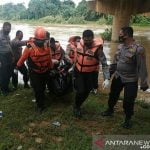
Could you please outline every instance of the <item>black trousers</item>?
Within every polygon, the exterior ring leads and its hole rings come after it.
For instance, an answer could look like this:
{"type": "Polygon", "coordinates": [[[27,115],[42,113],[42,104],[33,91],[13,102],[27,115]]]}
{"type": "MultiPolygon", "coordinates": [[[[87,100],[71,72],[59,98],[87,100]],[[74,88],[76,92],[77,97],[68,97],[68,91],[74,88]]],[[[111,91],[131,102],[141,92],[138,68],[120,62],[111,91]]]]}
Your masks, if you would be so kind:
{"type": "Polygon", "coordinates": [[[134,113],[134,106],[135,98],[137,97],[138,83],[136,82],[123,83],[121,80],[121,79],[119,76],[116,80],[115,76],[112,81],[110,94],[109,95],[108,105],[110,110],[113,112],[114,107],[117,102],[118,99],[120,95],[120,93],[123,89],[124,87],[124,95],[123,106],[124,112],[127,118],[131,118],[131,117],[134,113]]]}
{"type": "Polygon", "coordinates": [[[98,87],[98,76],[99,72],[97,71],[95,72],[93,72],[93,89],[97,89],[98,87]]]}
{"type": "Polygon", "coordinates": [[[95,74],[94,73],[96,72],[84,73],[76,72],[75,75],[75,82],[76,90],[75,103],[75,107],[80,107],[84,101],[85,101],[88,96],[90,92],[93,88],[93,78],[95,74]]]}
{"type": "Polygon", "coordinates": [[[44,107],[45,95],[44,93],[45,91],[48,78],[48,72],[42,73],[38,73],[31,71],[30,72],[30,78],[34,92],[36,101],[38,107],[40,108],[44,107]]]}
{"type": "Polygon", "coordinates": [[[0,87],[2,92],[9,92],[9,85],[10,79],[12,75],[13,69],[13,65],[12,64],[8,64],[6,65],[2,64],[0,67],[0,87]]]}
{"type": "MultiPolygon", "coordinates": [[[[18,68],[20,69],[18,69],[23,76],[24,85],[26,85],[28,83],[29,79],[28,71],[26,66],[25,65],[24,63],[21,67],[18,68]]],[[[12,77],[12,82],[13,86],[17,88],[18,84],[18,74],[17,74],[13,72],[12,77]]],[[[14,68],[15,70],[15,67],[14,68]]]]}

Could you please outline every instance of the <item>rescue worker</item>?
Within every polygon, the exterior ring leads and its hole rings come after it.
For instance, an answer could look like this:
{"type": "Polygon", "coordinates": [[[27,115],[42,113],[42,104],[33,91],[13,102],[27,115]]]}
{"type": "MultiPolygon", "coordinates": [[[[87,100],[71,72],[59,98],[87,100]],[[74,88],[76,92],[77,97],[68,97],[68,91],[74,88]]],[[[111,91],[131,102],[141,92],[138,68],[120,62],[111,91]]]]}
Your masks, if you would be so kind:
{"type": "Polygon", "coordinates": [[[17,64],[18,67],[22,66],[22,65],[27,58],[28,62],[27,62],[29,69],[29,73],[31,82],[35,95],[37,106],[38,107],[40,112],[42,112],[45,108],[44,102],[45,100],[45,96],[44,92],[46,87],[46,84],[48,79],[49,71],[52,67],[51,51],[50,48],[46,47],[45,48],[46,35],[46,31],[44,28],[40,27],[38,27],[35,31],[34,35],[34,39],[27,43],[27,46],[24,51],[23,54],[19,60],[17,64]]]}
{"type": "Polygon", "coordinates": [[[103,83],[103,88],[107,88],[109,85],[109,70],[104,52],[103,51],[103,41],[101,38],[97,39],[94,39],[94,34],[92,30],[85,30],[83,33],[82,39],[77,44],[76,55],[76,62],[74,72],[75,70],[75,78],[76,90],[75,103],[73,108],[74,114],[77,117],[82,117],[81,108],[82,103],[85,101],[93,87],[93,77],[94,73],[97,69],[100,63],[102,64],[103,74],[104,72],[104,77],[105,81],[103,83]]]}
{"type": "MultiPolygon", "coordinates": [[[[14,72],[17,71],[16,68],[17,63],[22,54],[22,46],[26,46],[26,45],[28,41],[26,40],[22,41],[23,36],[23,32],[19,30],[16,32],[16,36],[15,39],[12,40],[11,43],[12,50],[14,55],[14,60],[15,58],[13,66],[15,68],[13,68],[14,70],[12,76],[12,83],[14,87],[14,89],[17,89],[18,85],[18,72],[14,72]]],[[[29,77],[27,68],[25,64],[23,62],[23,65],[19,67],[19,70],[22,75],[23,73],[24,88],[29,88],[28,81],[29,81],[29,77]]]]}
{"type": "Polygon", "coordinates": [[[0,32],[0,88],[3,95],[7,95],[10,91],[9,86],[10,79],[12,74],[13,66],[12,68],[13,59],[13,55],[10,43],[10,39],[9,34],[11,30],[11,24],[8,22],[4,22],[2,29],[0,32]]]}
{"type": "Polygon", "coordinates": [[[134,105],[135,99],[137,96],[138,84],[138,80],[140,77],[141,83],[141,89],[144,91],[148,89],[147,77],[146,60],[145,53],[145,49],[133,39],[133,31],[132,27],[122,27],[120,31],[119,36],[119,40],[121,43],[118,47],[112,67],[117,69],[113,71],[111,67],[110,69],[113,74],[114,71],[114,76],[112,80],[111,89],[109,96],[108,103],[108,109],[102,113],[102,116],[112,116],[114,112],[114,107],[116,104],[120,94],[124,87],[124,94],[123,107],[125,115],[125,119],[123,125],[122,123],[123,128],[130,128],[132,127],[132,123],[131,118],[134,113],[134,105]],[[116,67],[114,67],[114,64],[116,64],[116,67]]]}
{"type": "Polygon", "coordinates": [[[52,54],[52,59],[60,61],[60,60],[64,58],[65,53],[63,49],[58,41],[54,41],[56,40],[52,37],[50,39],[50,46],[52,54]]]}
{"type": "Polygon", "coordinates": [[[72,64],[74,63],[75,59],[75,52],[77,44],[77,42],[79,42],[81,38],[80,36],[71,36],[68,41],[69,44],[67,45],[66,50],[66,58],[69,59],[72,64]]]}

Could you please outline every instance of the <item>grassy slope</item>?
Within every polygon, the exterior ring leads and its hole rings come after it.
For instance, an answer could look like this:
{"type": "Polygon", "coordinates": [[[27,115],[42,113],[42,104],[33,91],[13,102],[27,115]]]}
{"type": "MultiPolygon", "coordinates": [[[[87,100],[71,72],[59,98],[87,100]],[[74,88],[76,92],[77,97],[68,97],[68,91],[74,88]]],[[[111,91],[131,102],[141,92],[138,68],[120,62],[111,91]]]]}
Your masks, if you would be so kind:
{"type": "Polygon", "coordinates": [[[32,101],[34,98],[31,90],[20,89],[14,93],[13,93],[6,97],[0,96],[0,110],[2,110],[4,115],[0,120],[0,150],[16,150],[18,146],[22,145],[22,150],[52,150],[56,149],[61,150],[88,150],[92,149],[92,135],[98,133],[108,135],[117,134],[144,134],[142,135],[150,134],[150,108],[144,109],[138,104],[136,104],[135,115],[133,119],[134,123],[133,129],[129,130],[122,129],[119,124],[123,121],[122,102],[119,102],[116,108],[116,112],[113,118],[102,118],[99,113],[107,108],[107,100],[108,96],[107,92],[100,93],[96,96],[90,95],[88,99],[83,106],[84,117],[80,120],[76,119],[72,116],[72,106],[74,95],[72,94],[62,97],[55,97],[54,95],[48,96],[47,94],[47,102],[48,109],[40,115],[36,110],[36,105],[32,101]],[[51,122],[57,120],[61,123],[61,127],[54,127],[51,122]]]}

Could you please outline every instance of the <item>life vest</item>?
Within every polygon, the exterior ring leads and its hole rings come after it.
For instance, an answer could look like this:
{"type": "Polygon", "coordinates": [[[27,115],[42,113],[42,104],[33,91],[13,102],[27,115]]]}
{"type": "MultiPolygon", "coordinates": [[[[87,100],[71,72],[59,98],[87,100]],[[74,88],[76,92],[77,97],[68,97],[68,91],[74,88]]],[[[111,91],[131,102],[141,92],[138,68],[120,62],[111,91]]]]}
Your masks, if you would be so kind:
{"type": "Polygon", "coordinates": [[[76,46],[72,43],[71,43],[69,44],[68,45],[66,51],[68,50],[69,52],[68,57],[69,55],[69,57],[74,63],[75,57],[76,46]]]}
{"type": "Polygon", "coordinates": [[[77,53],[76,58],[76,67],[79,72],[91,72],[98,71],[99,69],[99,62],[97,54],[97,51],[99,47],[103,46],[103,40],[101,39],[94,39],[93,43],[91,48],[85,50],[84,48],[84,46],[85,48],[84,43],[82,39],[81,41],[77,43],[77,47],[76,51],[77,49],[76,55],[77,53]]]}
{"type": "Polygon", "coordinates": [[[60,60],[62,56],[62,50],[61,46],[59,42],[55,42],[56,49],[55,50],[51,49],[52,55],[52,59],[60,60]]]}
{"type": "Polygon", "coordinates": [[[77,42],[75,40],[75,36],[73,36],[69,38],[68,43],[69,41],[68,47],[69,53],[69,57],[72,61],[73,63],[75,61],[75,57],[76,45],[77,42]]]}
{"type": "Polygon", "coordinates": [[[50,48],[44,47],[44,49],[41,49],[36,46],[33,41],[32,41],[28,43],[28,48],[32,50],[30,51],[34,51],[32,52],[31,52],[29,57],[28,58],[27,62],[29,69],[34,71],[38,73],[43,73],[47,71],[52,67],[51,56],[50,48]]]}

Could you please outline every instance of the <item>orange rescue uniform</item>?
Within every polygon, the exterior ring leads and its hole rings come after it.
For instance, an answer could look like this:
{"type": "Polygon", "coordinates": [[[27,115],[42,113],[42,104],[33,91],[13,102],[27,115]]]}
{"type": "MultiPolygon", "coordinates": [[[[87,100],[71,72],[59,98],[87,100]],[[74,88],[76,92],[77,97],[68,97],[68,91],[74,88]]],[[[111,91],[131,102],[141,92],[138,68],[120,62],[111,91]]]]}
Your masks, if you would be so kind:
{"type": "Polygon", "coordinates": [[[81,40],[81,41],[77,43],[76,54],[77,54],[76,59],[76,67],[79,72],[91,72],[98,71],[99,69],[99,60],[97,55],[98,53],[97,49],[98,50],[102,50],[98,48],[101,47],[103,47],[103,40],[101,39],[94,39],[93,43],[91,47],[92,48],[85,49],[85,48],[83,40],[81,40]]]}
{"type": "Polygon", "coordinates": [[[22,56],[21,57],[18,62],[17,65],[19,67],[23,64],[26,59],[28,59],[28,63],[29,69],[33,70],[35,72],[39,73],[43,73],[47,71],[51,68],[52,68],[52,65],[51,52],[50,48],[46,47],[40,48],[35,45],[34,42],[29,42],[27,47],[25,49],[22,56]]]}

